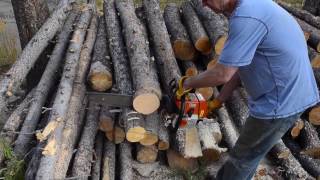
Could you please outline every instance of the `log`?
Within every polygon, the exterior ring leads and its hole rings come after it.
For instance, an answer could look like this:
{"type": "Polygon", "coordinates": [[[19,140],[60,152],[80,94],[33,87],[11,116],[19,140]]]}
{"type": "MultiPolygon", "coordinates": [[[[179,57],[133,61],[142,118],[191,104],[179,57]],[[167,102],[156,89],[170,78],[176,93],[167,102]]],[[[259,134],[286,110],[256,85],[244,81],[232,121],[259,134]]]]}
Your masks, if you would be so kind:
{"type": "Polygon", "coordinates": [[[215,53],[218,55],[220,55],[224,46],[225,42],[227,38],[227,29],[224,22],[219,15],[214,12],[207,7],[203,6],[201,1],[199,0],[193,0],[189,2],[191,3],[193,7],[202,23],[208,34],[210,39],[210,41],[214,47],[215,53]]]}
{"type": "Polygon", "coordinates": [[[285,143],[285,144],[290,150],[294,156],[299,162],[304,169],[311,175],[317,179],[320,178],[320,160],[317,160],[310,157],[304,154],[301,154],[301,148],[298,143],[293,140],[289,137],[284,135],[283,140],[285,143]]]}
{"type": "Polygon", "coordinates": [[[130,144],[126,141],[119,145],[119,151],[120,157],[119,155],[120,169],[120,180],[131,180],[133,179],[132,160],[133,162],[131,151],[131,144],[130,144]]]}
{"type": "Polygon", "coordinates": [[[317,132],[315,127],[314,127],[307,121],[304,122],[305,125],[303,129],[301,131],[299,139],[298,139],[300,144],[301,144],[303,149],[309,149],[320,148],[320,140],[317,132]]]}
{"type": "Polygon", "coordinates": [[[193,45],[186,29],[184,25],[182,24],[179,9],[176,4],[172,3],[170,3],[165,7],[163,16],[170,38],[173,50],[176,58],[182,60],[192,60],[194,59],[196,55],[196,51],[193,45]]]}
{"type": "Polygon", "coordinates": [[[281,1],[277,1],[280,6],[281,6],[285,9],[290,13],[295,16],[303,20],[309,24],[317,28],[318,29],[320,29],[320,17],[317,17],[304,10],[303,10],[296,8],[293,7],[287,3],[281,1]]]}
{"type": "Polygon", "coordinates": [[[111,60],[109,54],[107,44],[107,39],[105,31],[105,21],[103,17],[100,17],[98,31],[97,35],[97,39],[95,43],[92,62],[88,76],[88,79],[90,86],[93,90],[102,92],[107,90],[111,88],[112,86],[112,78],[113,80],[112,73],[111,60]]]}
{"type": "Polygon", "coordinates": [[[58,37],[57,43],[53,51],[49,61],[40,81],[37,86],[35,91],[33,104],[32,103],[21,128],[21,133],[18,137],[15,143],[14,151],[18,156],[22,156],[27,153],[30,149],[30,142],[34,136],[30,133],[34,132],[39,121],[40,115],[41,115],[41,111],[50,92],[57,79],[55,75],[59,68],[63,60],[63,57],[65,53],[65,49],[67,48],[70,36],[73,30],[73,24],[78,14],[74,9],[70,14],[66,21],[62,30],[58,37]]]}
{"type": "Polygon", "coordinates": [[[134,109],[139,112],[146,115],[150,114],[158,109],[160,105],[161,93],[160,86],[157,77],[155,68],[150,63],[151,60],[148,56],[148,45],[146,40],[143,34],[142,26],[137,17],[135,13],[133,2],[130,0],[118,0],[120,1],[115,1],[117,9],[120,14],[120,16],[129,57],[130,61],[132,77],[135,90],[133,104],[134,109]]]}
{"type": "Polygon", "coordinates": [[[49,119],[48,124],[41,133],[37,133],[37,139],[41,141],[48,139],[47,144],[44,149],[42,153],[44,155],[41,159],[40,165],[37,174],[36,179],[41,179],[45,177],[51,179],[54,173],[54,166],[56,162],[57,158],[57,152],[61,150],[61,140],[63,136],[63,129],[66,119],[67,111],[72,92],[73,83],[76,75],[80,53],[85,36],[87,27],[91,18],[92,12],[88,7],[82,11],[82,13],[73,36],[66,55],[66,62],[61,80],[58,88],[57,95],[53,104],[49,119]]]}
{"type": "MultiPolygon", "coordinates": [[[[132,81],[130,76],[128,72],[130,71],[127,52],[126,52],[122,35],[120,27],[120,22],[119,18],[116,13],[115,5],[114,0],[104,1],[104,8],[105,18],[107,26],[106,27],[107,37],[109,40],[109,48],[112,59],[113,64],[115,68],[114,69],[114,74],[116,82],[117,90],[118,88],[120,94],[126,94],[128,95],[133,94],[132,81]]],[[[126,116],[130,112],[135,112],[129,108],[124,108],[120,116],[119,121],[122,121],[125,126],[126,133],[127,137],[130,137],[130,131],[127,131],[131,128],[126,127],[128,119],[130,118],[130,123],[127,124],[134,126],[135,125],[139,125],[142,120],[141,114],[137,113],[130,113],[130,117],[126,116]]],[[[133,140],[137,142],[143,138],[140,134],[137,139],[133,140]]],[[[135,127],[143,133],[144,127],[135,127]]]]}
{"type": "Polygon", "coordinates": [[[112,143],[118,144],[122,143],[126,138],[126,135],[124,129],[118,124],[117,124],[112,131],[106,132],[105,135],[109,141],[114,142],[112,143]]]}
{"type": "Polygon", "coordinates": [[[63,130],[63,137],[61,143],[61,150],[55,165],[54,179],[62,179],[66,176],[69,164],[71,160],[73,153],[74,148],[80,136],[81,130],[84,124],[85,110],[87,106],[87,99],[83,97],[85,97],[86,88],[85,84],[85,80],[87,69],[88,69],[91,57],[91,53],[93,48],[97,31],[98,21],[96,14],[92,18],[86,37],[86,39],[82,48],[79,61],[79,67],[74,84],[73,85],[73,90],[69,104],[69,108],[67,114],[67,120],[65,126],[63,130]]]}
{"type": "Polygon", "coordinates": [[[169,149],[170,145],[169,138],[169,133],[167,127],[165,125],[165,120],[162,114],[160,113],[159,127],[158,140],[159,138],[158,145],[158,149],[161,150],[165,150],[169,149]]]}
{"type": "MultiPolygon", "coordinates": [[[[309,113],[309,122],[314,125],[320,125],[320,115],[319,110],[320,112],[320,106],[315,106],[317,107],[313,107],[311,111],[309,113]]],[[[315,75],[316,76],[317,76],[316,72],[315,75]]]]}
{"type": "Polygon", "coordinates": [[[26,171],[24,175],[24,179],[27,180],[34,180],[36,176],[37,171],[39,167],[40,162],[42,155],[42,149],[44,148],[45,144],[45,142],[39,142],[33,149],[32,155],[30,161],[28,163],[26,171]]]}
{"type": "Polygon", "coordinates": [[[158,150],[156,146],[155,145],[145,146],[138,144],[137,145],[137,161],[139,161],[141,163],[152,163],[156,161],[158,153],[158,150]]]}
{"type": "Polygon", "coordinates": [[[308,44],[318,52],[320,52],[320,33],[316,34],[317,33],[311,33],[311,34],[308,40],[308,44]]]}
{"type": "Polygon", "coordinates": [[[189,2],[186,2],[181,5],[182,17],[182,19],[191,38],[193,42],[195,48],[203,54],[207,55],[211,53],[212,49],[212,45],[208,36],[197,15],[195,11],[189,2]]]}
{"type": "Polygon", "coordinates": [[[295,159],[295,158],[291,152],[286,146],[281,139],[271,150],[269,153],[275,159],[276,163],[280,165],[283,169],[284,175],[287,179],[312,179],[312,178],[303,168],[297,159],[295,159]]]}
{"type": "Polygon", "coordinates": [[[130,142],[138,142],[145,137],[144,136],[144,135],[146,131],[145,128],[145,121],[143,116],[137,112],[135,111],[127,111],[123,114],[125,118],[122,119],[128,119],[124,122],[125,124],[126,139],[130,142]]]}
{"type": "Polygon", "coordinates": [[[144,138],[139,141],[141,145],[148,146],[156,144],[158,141],[158,135],[160,119],[158,112],[157,111],[151,114],[146,116],[145,119],[145,129],[146,131],[144,135],[144,138]]]}
{"type": "MultiPolygon", "coordinates": [[[[239,133],[234,124],[225,107],[224,106],[217,110],[218,117],[218,121],[220,125],[223,136],[223,138],[226,143],[228,148],[231,149],[235,144],[239,136],[239,133]]],[[[218,97],[219,93],[217,89],[218,88],[214,88],[214,97],[218,97]]]]}
{"type": "Polygon", "coordinates": [[[0,122],[5,122],[9,114],[3,113],[8,111],[8,105],[10,97],[17,94],[21,85],[26,78],[29,72],[42,52],[48,45],[55,35],[58,30],[61,29],[67,16],[68,11],[70,8],[69,4],[65,7],[62,7],[56,10],[47,20],[22,51],[19,57],[2,79],[0,83],[0,112],[2,112],[0,116],[0,122]]]}
{"type": "Polygon", "coordinates": [[[195,158],[185,158],[177,152],[171,149],[168,149],[166,155],[167,155],[167,159],[169,167],[176,170],[189,171],[194,172],[198,170],[199,168],[198,160],[195,158]]]}
{"type": "Polygon", "coordinates": [[[237,89],[233,91],[232,94],[229,98],[225,103],[227,109],[232,118],[236,125],[240,130],[244,126],[245,122],[249,115],[249,110],[247,105],[244,101],[240,94],[239,89],[237,89]]]}
{"type": "Polygon", "coordinates": [[[115,159],[116,153],[116,147],[113,142],[106,140],[104,140],[104,147],[103,158],[102,175],[102,180],[114,180],[115,178],[115,171],[116,157],[115,159]]]}
{"type": "Polygon", "coordinates": [[[98,132],[96,136],[95,143],[94,159],[93,166],[91,172],[91,179],[94,180],[100,180],[100,173],[102,165],[103,151],[104,134],[102,132],[98,132]]]}
{"type": "Polygon", "coordinates": [[[179,61],[179,63],[181,66],[182,72],[184,72],[184,75],[189,76],[194,76],[198,74],[198,70],[194,62],[192,61],[179,61]]]}
{"type": "Polygon", "coordinates": [[[86,118],[86,122],[84,128],[82,132],[81,137],[74,160],[71,172],[71,176],[74,177],[79,177],[79,179],[87,179],[90,175],[92,163],[93,155],[94,143],[95,137],[98,131],[98,117],[100,109],[98,105],[94,104],[94,102],[89,102],[88,112],[87,113],[86,118]]]}
{"type": "Polygon", "coordinates": [[[319,6],[319,1],[315,0],[305,0],[302,8],[307,11],[314,15],[317,15],[319,6]]]}
{"type": "Polygon", "coordinates": [[[293,128],[291,128],[291,132],[290,130],[291,136],[293,138],[297,138],[300,134],[301,130],[304,128],[304,124],[305,124],[303,120],[299,119],[295,124],[293,128]]]}
{"type": "Polygon", "coordinates": [[[101,111],[99,117],[99,129],[104,132],[109,132],[113,131],[114,127],[114,114],[110,113],[110,107],[106,106],[103,106],[101,109],[101,111]]]}
{"type": "Polygon", "coordinates": [[[210,61],[207,65],[207,69],[212,69],[217,65],[218,61],[218,59],[220,58],[216,57],[210,61]]]}
{"type": "Polygon", "coordinates": [[[179,128],[176,133],[175,142],[172,142],[174,148],[185,158],[197,158],[202,156],[201,143],[200,145],[199,135],[196,127],[187,127],[185,128],[179,128]]]}

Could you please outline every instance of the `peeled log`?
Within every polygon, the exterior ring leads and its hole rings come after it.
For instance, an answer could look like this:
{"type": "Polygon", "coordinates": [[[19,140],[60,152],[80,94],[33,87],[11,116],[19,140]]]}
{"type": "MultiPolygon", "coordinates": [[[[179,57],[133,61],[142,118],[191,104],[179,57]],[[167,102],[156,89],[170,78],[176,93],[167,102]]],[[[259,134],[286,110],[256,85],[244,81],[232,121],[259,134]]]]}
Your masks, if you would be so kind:
{"type": "Polygon", "coordinates": [[[99,26],[97,35],[97,39],[95,43],[92,62],[88,77],[88,80],[91,88],[96,91],[100,91],[102,92],[107,90],[111,88],[112,86],[112,72],[111,61],[108,50],[107,43],[107,39],[105,29],[105,21],[103,17],[99,17],[99,26]]]}
{"type": "Polygon", "coordinates": [[[146,116],[145,119],[145,129],[146,131],[144,135],[144,138],[139,141],[141,145],[148,146],[153,145],[158,142],[158,135],[160,119],[158,112],[157,111],[151,114],[146,116]]]}
{"type": "Polygon", "coordinates": [[[211,53],[212,49],[212,45],[208,36],[202,24],[193,8],[189,2],[186,2],[181,5],[182,14],[182,18],[184,23],[185,24],[191,38],[196,49],[201,52],[201,53],[206,55],[211,53]]]}
{"type": "MultiPolygon", "coordinates": [[[[120,94],[125,94],[129,95],[133,93],[132,82],[131,78],[129,74],[130,70],[129,65],[127,53],[125,48],[123,39],[121,31],[121,27],[119,18],[116,12],[114,0],[104,1],[104,13],[107,26],[106,27],[107,37],[109,40],[109,44],[108,42],[111,57],[114,67],[114,74],[116,82],[117,90],[118,88],[120,94]]],[[[142,117],[140,113],[133,113],[134,111],[128,108],[123,108],[119,119],[125,126],[126,134],[128,133],[129,127],[126,127],[128,125],[135,125],[135,124],[139,125],[142,117]],[[129,117],[127,114],[131,112],[129,117]],[[130,123],[126,123],[128,122],[130,117],[130,123]]],[[[136,142],[142,139],[144,137],[139,136],[138,140],[135,139],[136,142]]],[[[141,130],[139,126],[137,128],[141,130]]],[[[130,132],[129,135],[130,138],[130,132]]]]}
{"type": "Polygon", "coordinates": [[[158,153],[158,149],[153,145],[149,146],[145,146],[138,144],[137,145],[137,161],[141,162],[142,163],[152,163],[156,161],[158,153]]]}
{"type": "Polygon", "coordinates": [[[163,17],[170,36],[171,41],[173,50],[176,58],[180,59],[181,60],[193,60],[196,55],[196,51],[191,41],[187,31],[181,21],[181,17],[179,11],[179,9],[176,4],[172,3],[170,3],[165,7],[163,17]]]}
{"type": "Polygon", "coordinates": [[[103,158],[102,175],[102,180],[114,180],[115,178],[115,171],[116,157],[115,159],[116,153],[116,146],[111,142],[107,140],[104,140],[104,147],[103,158]]]}
{"type": "Polygon", "coordinates": [[[139,112],[143,114],[150,114],[158,109],[160,105],[161,93],[159,82],[158,82],[155,68],[152,66],[151,59],[148,58],[148,46],[147,41],[144,36],[141,25],[135,13],[134,5],[131,0],[119,0],[115,1],[117,9],[120,15],[122,25],[127,48],[130,59],[131,70],[133,82],[135,89],[133,104],[134,109],[139,112]]]}
{"type": "Polygon", "coordinates": [[[131,180],[133,179],[132,160],[133,162],[131,151],[131,145],[129,142],[125,141],[119,145],[119,151],[120,157],[119,155],[120,173],[120,180],[131,180]]]}
{"type": "Polygon", "coordinates": [[[91,179],[94,180],[100,180],[100,173],[102,165],[103,147],[104,136],[102,132],[98,132],[98,134],[96,136],[94,152],[94,156],[93,165],[91,172],[91,179]]]}
{"type": "Polygon", "coordinates": [[[177,170],[188,171],[194,172],[198,170],[199,166],[198,161],[196,158],[185,158],[178,153],[173,150],[169,149],[167,151],[167,160],[170,168],[177,170]]]}
{"type": "Polygon", "coordinates": [[[227,38],[227,29],[224,23],[224,22],[219,15],[214,12],[207,7],[203,6],[201,0],[193,0],[190,2],[197,13],[200,20],[202,21],[203,25],[207,32],[209,36],[210,40],[214,47],[216,55],[220,55],[224,46],[225,42],[227,38]]]}
{"type": "Polygon", "coordinates": [[[300,131],[304,128],[304,121],[300,119],[295,123],[295,125],[291,130],[291,134],[292,138],[296,138],[300,135],[300,131]]]}
{"type": "Polygon", "coordinates": [[[1,81],[0,84],[0,122],[5,122],[8,116],[5,112],[7,111],[8,101],[10,97],[16,94],[25,79],[27,75],[34,65],[36,61],[46,47],[56,34],[57,31],[62,28],[64,22],[67,17],[68,11],[71,7],[68,5],[57,9],[52,14],[46,21],[26,46],[19,57],[1,81]]]}
{"type": "Polygon", "coordinates": [[[30,144],[31,145],[30,141],[33,139],[34,135],[29,133],[34,132],[40,119],[42,108],[45,104],[45,102],[51,89],[54,84],[55,80],[57,79],[55,75],[59,68],[62,61],[63,61],[63,57],[65,53],[65,49],[67,48],[70,36],[73,30],[73,24],[78,14],[78,13],[73,10],[70,14],[65,23],[63,28],[58,37],[58,39],[49,61],[43,74],[35,90],[34,99],[26,116],[20,131],[21,133],[16,140],[15,145],[14,151],[18,156],[23,156],[31,149],[30,144]]]}
{"type": "Polygon", "coordinates": [[[312,108],[312,109],[309,113],[309,122],[314,125],[320,125],[320,106],[319,106],[312,108]]]}
{"type": "Polygon", "coordinates": [[[84,119],[86,111],[87,103],[87,99],[83,97],[85,97],[86,88],[85,83],[85,79],[86,75],[89,65],[97,31],[98,19],[95,14],[92,18],[89,29],[87,31],[86,39],[82,48],[79,61],[79,66],[75,81],[73,85],[73,90],[71,98],[69,104],[69,108],[67,114],[67,118],[65,126],[63,130],[63,137],[61,143],[61,149],[60,153],[56,162],[54,176],[55,179],[61,179],[65,178],[73,153],[74,148],[77,142],[78,136],[79,138],[84,123],[84,119]]]}

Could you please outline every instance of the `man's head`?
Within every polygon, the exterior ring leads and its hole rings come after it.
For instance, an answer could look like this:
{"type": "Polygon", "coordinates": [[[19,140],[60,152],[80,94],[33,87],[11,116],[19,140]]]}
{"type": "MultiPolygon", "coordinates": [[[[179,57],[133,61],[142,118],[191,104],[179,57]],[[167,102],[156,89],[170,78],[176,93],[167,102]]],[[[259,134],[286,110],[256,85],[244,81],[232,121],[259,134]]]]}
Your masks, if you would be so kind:
{"type": "Polygon", "coordinates": [[[232,13],[236,6],[236,4],[238,0],[202,0],[202,2],[203,6],[207,6],[208,7],[217,13],[222,13],[228,16],[232,13]]]}

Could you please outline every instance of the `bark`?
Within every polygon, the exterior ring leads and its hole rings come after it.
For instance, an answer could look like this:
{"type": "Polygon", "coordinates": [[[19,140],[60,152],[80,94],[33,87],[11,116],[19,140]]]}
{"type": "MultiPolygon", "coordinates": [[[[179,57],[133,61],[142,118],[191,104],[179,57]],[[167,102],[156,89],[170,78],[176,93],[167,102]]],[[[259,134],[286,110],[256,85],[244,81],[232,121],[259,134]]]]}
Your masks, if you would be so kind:
{"type": "Polygon", "coordinates": [[[131,151],[131,144],[128,143],[128,142],[124,142],[119,145],[119,151],[120,157],[119,155],[120,169],[120,180],[131,180],[133,179],[132,160],[133,162],[131,151]]]}
{"type": "Polygon", "coordinates": [[[314,15],[317,15],[319,6],[319,1],[315,0],[305,0],[303,5],[303,9],[309,12],[314,15]]]}
{"type": "Polygon", "coordinates": [[[115,171],[116,157],[115,159],[116,153],[116,147],[112,142],[105,140],[104,143],[103,161],[102,174],[102,180],[114,180],[115,178],[115,171]]]}
{"type": "Polygon", "coordinates": [[[269,152],[274,159],[275,159],[276,163],[280,165],[284,170],[284,176],[288,179],[312,179],[309,174],[305,171],[299,162],[295,158],[290,151],[283,142],[281,139],[271,150],[270,152],[269,152]]]}
{"type": "Polygon", "coordinates": [[[302,129],[300,134],[299,141],[302,146],[303,149],[308,149],[319,148],[320,146],[320,140],[317,132],[315,127],[314,127],[307,121],[305,121],[305,125],[303,129],[302,129]]]}
{"type": "Polygon", "coordinates": [[[73,30],[73,24],[78,14],[76,11],[72,11],[69,16],[64,25],[63,29],[59,35],[57,43],[53,51],[49,61],[39,83],[36,88],[34,96],[34,100],[30,107],[29,111],[26,117],[21,129],[21,133],[18,137],[15,143],[15,147],[14,151],[17,155],[22,156],[28,152],[30,148],[30,142],[33,138],[33,134],[29,134],[34,132],[36,128],[40,118],[41,114],[42,107],[43,107],[49,94],[57,79],[55,75],[58,70],[61,66],[65,52],[68,45],[70,35],[73,30]]]}
{"type": "Polygon", "coordinates": [[[60,150],[61,144],[61,140],[63,136],[63,129],[66,119],[67,111],[72,93],[73,84],[76,74],[78,67],[78,62],[87,27],[91,18],[91,9],[87,9],[83,11],[78,24],[74,33],[66,55],[66,64],[64,68],[63,74],[61,79],[56,97],[50,115],[48,124],[45,128],[42,133],[37,133],[37,139],[41,141],[48,139],[47,144],[42,152],[44,156],[42,157],[39,168],[37,174],[37,179],[41,179],[45,177],[52,178],[54,171],[54,166],[57,159],[57,155],[60,150]]]}
{"type": "Polygon", "coordinates": [[[94,180],[100,180],[100,173],[102,165],[103,147],[104,136],[102,132],[99,132],[96,137],[95,144],[94,161],[93,166],[91,172],[91,179],[94,180]]]}
{"type": "Polygon", "coordinates": [[[224,46],[224,44],[227,38],[227,27],[226,27],[224,22],[220,16],[207,7],[203,6],[201,1],[199,0],[192,0],[191,3],[194,9],[197,13],[205,29],[209,36],[210,40],[210,41],[214,47],[215,51],[216,54],[220,55],[224,46]]]}
{"type": "Polygon", "coordinates": [[[176,150],[185,158],[195,158],[200,157],[204,154],[202,154],[201,146],[199,138],[199,135],[196,127],[188,127],[184,128],[180,128],[177,130],[174,144],[173,143],[175,150],[176,150]]]}
{"type": "Polygon", "coordinates": [[[7,118],[6,112],[8,111],[8,106],[10,97],[17,95],[20,87],[38,58],[53,38],[58,30],[62,27],[67,16],[68,10],[71,7],[67,6],[56,10],[48,19],[30,41],[26,46],[17,60],[3,78],[0,83],[0,112],[2,112],[0,116],[0,122],[4,122],[7,118]]]}
{"type": "Polygon", "coordinates": [[[91,53],[94,45],[97,29],[97,16],[93,15],[86,37],[86,39],[82,48],[79,61],[79,67],[73,87],[73,92],[69,104],[69,108],[67,114],[67,120],[65,126],[63,130],[63,137],[61,143],[61,150],[55,165],[54,179],[60,179],[65,178],[71,158],[73,154],[73,151],[77,141],[78,137],[80,137],[81,129],[83,125],[84,121],[85,111],[87,103],[87,99],[83,97],[85,97],[86,88],[84,84],[87,70],[88,69],[91,57],[91,53]]]}
{"type": "Polygon", "coordinates": [[[24,48],[41,27],[42,26],[49,15],[49,10],[45,0],[12,0],[11,2],[13,7],[15,18],[16,20],[19,33],[21,48],[24,49],[24,48]]]}
{"type": "MultiPolygon", "coordinates": [[[[229,149],[231,149],[235,144],[239,136],[239,133],[234,124],[225,107],[223,105],[217,112],[218,116],[218,120],[220,124],[220,125],[224,140],[226,143],[229,149]]],[[[216,98],[219,94],[218,90],[215,87],[214,89],[214,95],[216,98]]]]}
{"type": "Polygon", "coordinates": [[[301,148],[298,143],[291,139],[287,136],[286,135],[283,139],[286,145],[290,150],[294,156],[299,162],[304,169],[311,175],[317,179],[320,178],[320,160],[314,159],[306,155],[300,153],[301,149],[301,148]]]}
{"type": "MultiPolygon", "coordinates": [[[[316,113],[317,110],[318,112],[318,108],[314,109],[312,109],[312,110],[309,114],[309,122],[313,124],[314,125],[320,125],[320,119],[316,113]]],[[[319,88],[320,84],[320,68],[313,68],[313,72],[315,77],[316,82],[319,88]]]]}
{"type": "Polygon", "coordinates": [[[91,88],[96,91],[105,91],[111,88],[112,86],[112,72],[111,61],[108,48],[107,45],[107,40],[105,30],[105,21],[103,17],[100,17],[99,24],[98,32],[97,35],[97,39],[95,43],[93,55],[93,58],[90,70],[88,76],[89,83],[91,88]]]}
{"type": "Polygon", "coordinates": [[[86,121],[77,150],[77,152],[75,155],[74,161],[71,172],[71,176],[75,177],[79,177],[79,179],[87,179],[90,175],[92,164],[93,156],[94,142],[96,135],[98,131],[98,117],[100,109],[97,105],[92,102],[89,102],[88,112],[87,113],[86,117],[86,121]]]}
{"type": "Polygon", "coordinates": [[[145,129],[146,131],[144,135],[144,138],[139,141],[141,145],[148,146],[156,144],[158,141],[158,135],[160,119],[158,112],[157,111],[145,117],[145,129]]]}
{"type": "Polygon", "coordinates": [[[185,158],[178,153],[173,150],[169,149],[167,151],[167,159],[169,167],[173,169],[178,170],[189,171],[194,172],[198,170],[199,166],[198,162],[196,158],[185,158]]]}
{"type": "Polygon", "coordinates": [[[164,18],[165,24],[169,33],[172,46],[176,58],[177,58],[181,60],[190,60],[194,59],[196,55],[196,51],[193,45],[186,29],[184,25],[182,24],[179,9],[176,4],[172,3],[170,3],[165,7],[163,16],[164,18]]]}
{"type": "Polygon", "coordinates": [[[116,2],[116,6],[120,15],[128,52],[130,58],[131,72],[135,89],[133,104],[134,109],[139,112],[146,115],[150,114],[158,109],[160,105],[161,92],[155,69],[152,62],[151,63],[151,58],[148,58],[148,45],[146,40],[143,34],[142,26],[137,17],[135,13],[133,2],[130,0],[120,0],[116,2]]]}
{"type": "MultiPolygon", "coordinates": [[[[309,113],[309,122],[314,125],[320,125],[320,118],[319,116],[320,106],[315,106],[317,107],[313,107],[311,111],[309,113]]],[[[320,78],[320,72],[319,68],[317,68],[316,72],[314,68],[314,74],[316,78],[317,82],[318,85],[320,78]]]]}
{"type": "Polygon", "coordinates": [[[170,145],[169,140],[169,133],[167,127],[165,125],[165,121],[162,116],[161,114],[160,117],[159,124],[159,128],[158,139],[159,137],[158,148],[160,150],[165,150],[169,149],[170,145]]]}
{"type": "Polygon", "coordinates": [[[195,48],[203,54],[207,55],[211,53],[212,49],[212,45],[208,36],[204,28],[195,11],[189,2],[184,2],[181,7],[182,13],[182,19],[186,27],[193,42],[195,48]]]}
{"type": "Polygon", "coordinates": [[[231,96],[230,97],[225,103],[226,107],[237,127],[241,130],[242,127],[244,126],[245,122],[249,115],[249,110],[247,105],[244,101],[240,94],[238,89],[237,89],[233,91],[231,96]]]}
{"type": "MultiPolygon", "coordinates": [[[[133,94],[132,82],[131,78],[129,74],[130,70],[129,65],[127,52],[126,52],[122,35],[121,31],[121,27],[119,18],[116,12],[114,0],[104,1],[104,8],[105,18],[107,26],[106,27],[107,37],[109,40],[109,49],[111,54],[111,58],[114,66],[114,73],[117,89],[118,89],[120,94],[126,94],[128,95],[133,94]]],[[[129,108],[125,108],[121,111],[123,112],[120,116],[119,121],[126,125],[129,117],[127,115],[128,112],[133,112],[133,110],[129,108]]],[[[140,124],[135,122],[142,121],[140,113],[131,113],[130,118],[131,118],[129,124],[140,124]]],[[[137,141],[141,140],[144,137],[140,136],[137,141]]]]}
{"type": "Polygon", "coordinates": [[[148,146],[144,146],[139,144],[137,144],[137,161],[139,161],[141,163],[152,163],[156,161],[158,153],[158,150],[155,145],[148,146]]]}
{"type": "Polygon", "coordinates": [[[308,12],[307,11],[292,7],[292,6],[284,2],[280,1],[278,1],[278,4],[288,11],[288,12],[297,17],[303,20],[309,24],[317,28],[318,29],[320,29],[320,17],[317,17],[308,12]]]}

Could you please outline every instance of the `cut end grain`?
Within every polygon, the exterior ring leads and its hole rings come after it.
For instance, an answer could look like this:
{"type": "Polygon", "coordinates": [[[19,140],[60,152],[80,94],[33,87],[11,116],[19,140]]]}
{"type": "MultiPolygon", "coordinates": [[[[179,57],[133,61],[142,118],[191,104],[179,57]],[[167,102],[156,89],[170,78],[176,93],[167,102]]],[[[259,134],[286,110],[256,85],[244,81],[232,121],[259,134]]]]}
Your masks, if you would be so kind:
{"type": "Polygon", "coordinates": [[[102,92],[107,90],[111,88],[112,86],[112,75],[108,72],[98,72],[90,75],[89,80],[92,89],[95,89],[93,90],[98,91],[102,92]]]}
{"type": "Polygon", "coordinates": [[[176,58],[180,59],[181,60],[192,60],[196,56],[196,52],[195,48],[194,48],[192,43],[189,41],[180,40],[176,40],[173,44],[173,48],[176,58]]]}
{"type": "Polygon", "coordinates": [[[161,150],[168,150],[170,148],[170,144],[169,143],[165,141],[159,140],[158,145],[158,149],[161,150]]]}
{"type": "Polygon", "coordinates": [[[300,120],[296,122],[294,127],[292,128],[291,132],[291,136],[294,138],[298,137],[300,133],[300,132],[304,127],[304,123],[300,118],[300,120]]]}
{"type": "Polygon", "coordinates": [[[222,51],[224,47],[224,45],[227,39],[227,36],[223,36],[218,39],[216,44],[215,45],[215,51],[217,55],[221,55],[222,51]]]}
{"type": "Polygon", "coordinates": [[[210,41],[208,37],[202,37],[198,39],[195,44],[195,48],[203,54],[206,55],[210,54],[212,49],[210,41]]]}
{"type": "Polygon", "coordinates": [[[214,149],[207,149],[202,151],[203,155],[200,159],[200,161],[206,163],[204,164],[208,164],[212,162],[217,161],[220,159],[221,153],[218,151],[214,149]]]}
{"type": "Polygon", "coordinates": [[[127,133],[126,134],[126,139],[130,142],[137,142],[141,141],[144,137],[146,131],[145,130],[143,127],[138,126],[130,129],[129,129],[127,133]]]}
{"type": "Polygon", "coordinates": [[[208,100],[212,97],[213,93],[213,88],[211,87],[207,87],[203,88],[200,88],[196,89],[196,92],[200,93],[206,101],[207,100],[208,100]]]}
{"type": "Polygon", "coordinates": [[[160,105],[160,101],[158,96],[156,94],[150,93],[144,93],[135,97],[133,101],[133,106],[136,111],[145,115],[146,115],[150,114],[154,112],[158,109],[160,105]]]}
{"type": "Polygon", "coordinates": [[[313,108],[309,113],[309,122],[314,125],[320,125],[320,106],[313,108]]]}
{"type": "Polygon", "coordinates": [[[141,141],[140,139],[140,144],[144,145],[145,146],[153,145],[157,143],[158,141],[158,136],[155,134],[149,131],[146,131],[146,132],[143,139],[141,141]]]}
{"type": "Polygon", "coordinates": [[[137,154],[137,160],[142,163],[150,163],[155,162],[157,158],[158,152],[157,148],[154,147],[156,146],[145,146],[139,145],[138,151],[137,154]]]}

